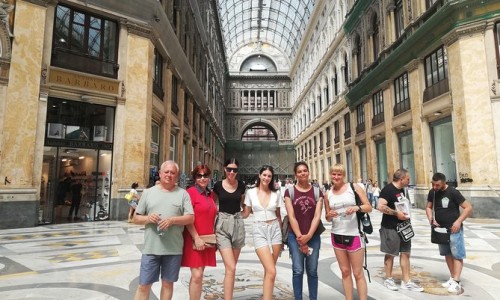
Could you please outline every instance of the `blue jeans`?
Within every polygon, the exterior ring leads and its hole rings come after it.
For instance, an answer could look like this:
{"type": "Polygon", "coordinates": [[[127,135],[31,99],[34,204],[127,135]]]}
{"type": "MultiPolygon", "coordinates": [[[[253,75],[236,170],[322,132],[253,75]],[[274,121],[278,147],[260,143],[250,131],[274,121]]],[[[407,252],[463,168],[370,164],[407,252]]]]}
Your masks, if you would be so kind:
{"type": "Polygon", "coordinates": [[[319,252],[321,244],[321,240],[319,235],[315,234],[308,243],[308,247],[313,248],[312,255],[306,255],[300,251],[299,246],[296,240],[296,236],[291,229],[288,236],[288,244],[289,250],[292,260],[292,264],[293,276],[292,281],[295,300],[302,300],[304,265],[306,270],[309,293],[309,300],[317,300],[318,286],[318,277],[317,270],[318,266],[319,252]]]}
{"type": "Polygon", "coordinates": [[[450,244],[439,244],[440,256],[451,256],[457,260],[461,260],[466,258],[466,253],[464,240],[464,236],[463,227],[462,227],[459,232],[450,234],[450,244]]]}

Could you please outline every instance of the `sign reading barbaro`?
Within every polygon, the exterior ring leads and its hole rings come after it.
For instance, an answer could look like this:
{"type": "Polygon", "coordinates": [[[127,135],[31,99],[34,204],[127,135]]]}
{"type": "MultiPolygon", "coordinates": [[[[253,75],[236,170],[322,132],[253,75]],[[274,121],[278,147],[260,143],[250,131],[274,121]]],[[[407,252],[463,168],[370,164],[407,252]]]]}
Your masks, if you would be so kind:
{"type": "Polygon", "coordinates": [[[119,81],[100,78],[84,75],[80,73],[74,73],[59,69],[51,68],[49,75],[49,82],[53,84],[68,86],[81,89],[107,93],[117,95],[119,90],[119,81]]]}

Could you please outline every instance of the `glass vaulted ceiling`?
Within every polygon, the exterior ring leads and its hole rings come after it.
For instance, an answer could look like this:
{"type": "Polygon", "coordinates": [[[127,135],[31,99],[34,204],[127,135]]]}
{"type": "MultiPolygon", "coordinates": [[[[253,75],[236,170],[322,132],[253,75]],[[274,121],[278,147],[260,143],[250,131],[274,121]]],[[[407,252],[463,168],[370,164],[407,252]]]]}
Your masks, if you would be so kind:
{"type": "Polygon", "coordinates": [[[289,60],[293,60],[300,44],[301,39],[314,6],[315,0],[217,0],[224,39],[226,47],[226,53],[229,60],[241,46],[251,43],[259,42],[266,43],[273,45],[287,55],[289,60]]]}

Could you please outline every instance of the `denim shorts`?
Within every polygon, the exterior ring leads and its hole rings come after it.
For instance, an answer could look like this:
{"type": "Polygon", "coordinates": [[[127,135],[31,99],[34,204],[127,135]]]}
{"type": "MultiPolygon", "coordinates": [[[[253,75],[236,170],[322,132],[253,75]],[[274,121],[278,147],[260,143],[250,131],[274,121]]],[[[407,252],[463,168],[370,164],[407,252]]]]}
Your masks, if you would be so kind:
{"type": "Polygon", "coordinates": [[[359,236],[355,236],[353,239],[352,244],[348,245],[347,245],[340,243],[336,243],[334,239],[334,235],[332,232],[331,237],[332,246],[336,249],[342,250],[346,250],[349,252],[353,252],[357,251],[363,247],[365,247],[364,246],[359,236]]]}
{"type": "Polygon", "coordinates": [[[141,260],[139,282],[140,285],[149,285],[154,283],[158,281],[161,270],[161,279],[168,282],[176,282],[178,279],[181,263],[182,255],[162,255],[142,254],[141,260]]]}
{"type": "Polygon", "coordinates": [[[451,255],[454,259],[465,259],[466,257],[465,243],[464,242],[463,227],[462,227],[459,232],[450,234],[450,243],[448,244],[439,244],[439,249],[441,257],[442,256],[447,256],[451,255]]]}
{"type": "Polygon", "coordinates": [[[272,245],[282,244],[282,235],[278,220],[276,219],[269,223],[256,221],[253,226],[253,234],[254,246],[256,249],[267,246],[272,245]]]}

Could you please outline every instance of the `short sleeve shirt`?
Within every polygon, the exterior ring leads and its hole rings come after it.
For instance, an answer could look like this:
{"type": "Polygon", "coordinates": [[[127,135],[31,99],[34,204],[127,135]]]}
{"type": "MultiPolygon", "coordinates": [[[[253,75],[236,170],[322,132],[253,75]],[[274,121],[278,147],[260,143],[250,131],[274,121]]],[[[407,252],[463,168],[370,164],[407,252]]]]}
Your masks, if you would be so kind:
{"type": "MultiPolygon", "coordinates": [[[[399,189],[395,187],[391,182],[381,190],[379,198],[384,198],[387,202],[387,206],[392,209],[395,209],[395,203],[404,198],[406,198],[404,191],[404,189],[399,189]]],[[[396,229],[398,223],[403,222],[403,220],[398,220],[397,216],[385,214],[383,214],[382,219],[381,226],[385,228],[392,229],[396,229]]]]}
{"type": "Polygon", "coordinates": [[[257,188],[253,188],[248,190],[245,194],[245,199],[244,204],[251,207],[256,221],[267,221],[272,220],[277,218],[276,211],[279,210],[282,205],[282,198],[278,192],[271,192],[270,199],[267,207],[263,207],[257,196],[257,188]]]}
{"type": "MultiPolygon", "coordinates": [[[[302,234],[306,234],[309,232],[313,218],[314,218],[316,206],[319,199],[315,199],[314,194],[314,188],[312,187],[306,192],[302,192],[298,190],[295,186],[293,186],[294,192],[294,199],[291,199],[294,211],[295,217],[298,223],[300,230],[302,234]]],[[[286,188],[284,196],[290,198],[289,190],[286,188]]],[[[319,198],[324,197],[322,192],[320,189],[319,194],[319,198]]]]}
{"type": "Polygon", "coordinates": [[[218,181],[213,188],[214,193],[218,196],[219,212],[222,212],[230,214],[235,214],[241,211],[241,198],[245,193],[246,186],[242,181],[238,181],[238,185],[236,189],[232,194],[228,192],[223,188],[222,181],[218,181]]]}
{"type": "Polygon", "coordinates": [[[448,186],[445,191],[435,191],[431,189],[428,194],[427,201],[432,203],[435,196],[435,202],[434,206],[435,214],[435,220],[443,227],[450,228],[460,215],[460,205],[466,200],[463,196],[459,191],[452,187],[448,186]],[[443,202],[448,201],[448,207],[446,208],[443,207],[443,202]]]}
{"type": "MultiPolygon", "coordinates": [[[[172,191],[167,191],[163,190],[157,185],[144,191],[135,212],[141,215],[157,214],[161,214],[161,218],[167,218],[175,216],[191,215],[194,214],[193,209],[189,195],[185,190],[179,187],[175,187],[172,191]]],[[[165,232],[163,236],[158,235],[157,230],[157,224],[145,224],[145,233],[143,253],[157,255],[178,255],[182,254],[183,248],[183,234],[184,226],[176,225],[170,226],[165,232]]]]}

